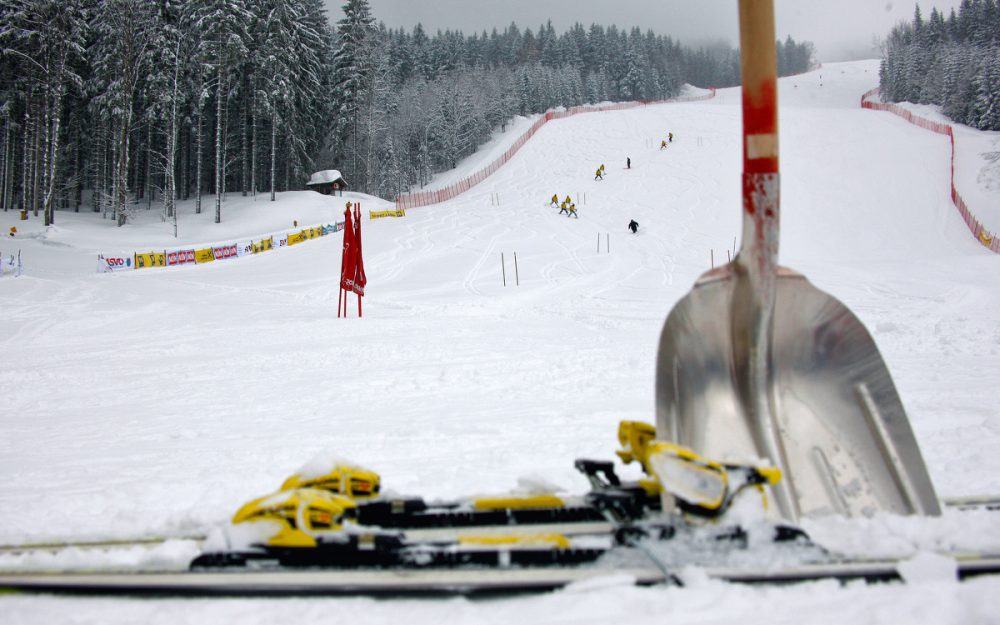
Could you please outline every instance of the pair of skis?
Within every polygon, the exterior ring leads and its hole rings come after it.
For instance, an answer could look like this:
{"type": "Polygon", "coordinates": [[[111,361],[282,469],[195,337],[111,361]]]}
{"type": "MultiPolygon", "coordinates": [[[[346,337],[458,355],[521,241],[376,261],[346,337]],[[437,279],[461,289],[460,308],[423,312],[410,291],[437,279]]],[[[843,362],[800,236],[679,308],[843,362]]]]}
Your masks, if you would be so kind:
{"type": "MultiPolygon", "coordinates": [[[[198,595],[425,594],[537,591],[551,589],[602,576],[626,575],[637,584],[683,583],[682,569],[695,564],[711,578],[745,583],[784,583],[824,578],[886,580],[900,578],[899,560],[845,560],[815,545],[798,529],[777,523],[749,529],[726,524],[726,514],[737,497],[776,482],[781,476],[772,468],[716,463],[672,443],[656,441],[652,425],[624,421],[619,428],[620,459],[641,463],[647,479],[623,484],[608,461],[577,460],[576,467],[587,477],[592,489],[584,498],[568,499],[549,494],[514,495],[433,505],[419,498],[381,498],[377,473],[341,464],[320,475],[296,474],[286,480],[279,491],[246,503],[233,518],[233,528],[268,530],[247,543],[206,550],[191,562],[189,571],[0,573],[0,589],[52,592],[198,595]],[[768,532],[767,540],[749,540],[752,532],[768,532]],[[765,543],[762,553],[753,550],[765,543]]],[[[956,573],[960,578],[1000,572],[1000,554],[956,555],[956,573]]],[[[960,509],[1000,507],[996,498],[975,498],[949,502],[960,509]]],[[[140,543],[128,540],[74,544],[92,550],[140,543]]],[[[2,548],[0,551],[59,550],[59,544],[2,548]]]]}

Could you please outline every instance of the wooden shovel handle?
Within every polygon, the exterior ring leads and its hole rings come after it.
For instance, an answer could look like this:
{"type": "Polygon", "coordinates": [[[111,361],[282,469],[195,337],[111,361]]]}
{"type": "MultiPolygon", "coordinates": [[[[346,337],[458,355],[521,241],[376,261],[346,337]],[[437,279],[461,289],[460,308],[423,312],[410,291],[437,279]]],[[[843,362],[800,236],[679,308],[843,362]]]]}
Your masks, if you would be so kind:
{"type": "Polygon", "coordinates": [[[773,0],[739,0],[744,150],[744,173],[778,173],[777,80],[776,53],[773,0]]]}

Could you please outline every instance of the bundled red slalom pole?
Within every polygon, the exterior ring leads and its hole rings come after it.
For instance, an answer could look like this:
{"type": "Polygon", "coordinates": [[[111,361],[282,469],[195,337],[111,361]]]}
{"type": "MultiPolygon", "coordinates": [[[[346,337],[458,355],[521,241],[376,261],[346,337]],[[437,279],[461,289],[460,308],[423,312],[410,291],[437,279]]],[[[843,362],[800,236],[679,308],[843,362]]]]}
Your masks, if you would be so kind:
{"type": "Polygon", "coordinates": [[[345,209],[345,224],[343,242],[341,278],[338,295],[338,319],[343,309],[343,316],[346,317],[347,295],[350,291],[356,293],[358,298],[358,316],[362,317],[362,308],[361,299],[364,294],[364,289],[367,282],[363,263],[361,237],[361,222],[360,203],[353,203],[348,202],[345,209]]]}

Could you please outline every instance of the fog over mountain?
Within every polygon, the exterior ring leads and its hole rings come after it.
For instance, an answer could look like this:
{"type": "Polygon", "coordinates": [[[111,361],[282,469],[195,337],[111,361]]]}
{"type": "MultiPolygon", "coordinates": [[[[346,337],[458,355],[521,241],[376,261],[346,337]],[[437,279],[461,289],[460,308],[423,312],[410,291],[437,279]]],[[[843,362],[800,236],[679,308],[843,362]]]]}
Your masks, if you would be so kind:
{"type": "MultiPolygon", "coordinates": [[[[575,22],[647,28],[693,45],[721,40],[734,44],[738,38],[736,0],[627,0],[616,2],[601,0],[449,0],[369,0],[376,18],[392,28],[404,27],[408,30],[419,22],[431,33],[439,29],[457,29],[469,34],[483,30],[502,29],[513,21],[521,28],[533,29],[550,19],[558,33],[566,30],[575,22]]],[[[892,0],[777,0],[776,5],[778,35],[782,38],[789,35],[798,40],[808,40],[815,43],[820,60],[829,61],[878,56],[873,39],[884,39],[895,23],[912,18],[916,2],[892,0]]],[[[920,3],[922,12],[927,16],[934,5],[946,14],[953,8],[957,9],[961,0],[938,0],[920,3]]],[[[342,0],[326,0],[332,22],[340,19],[342,0]]]]}

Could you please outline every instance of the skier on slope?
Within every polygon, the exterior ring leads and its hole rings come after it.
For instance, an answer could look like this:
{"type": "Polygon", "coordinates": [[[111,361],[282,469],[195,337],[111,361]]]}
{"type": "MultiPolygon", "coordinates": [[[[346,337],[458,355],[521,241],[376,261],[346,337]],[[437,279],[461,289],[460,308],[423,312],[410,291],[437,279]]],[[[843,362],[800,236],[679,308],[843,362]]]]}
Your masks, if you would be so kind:
{"type": "Polygon", "coordinates": [[[627,227],[631,230],[633,234],[636,234],[638,229],[638,224],[633,218],[629,223],[627,227]]]}
{"type": "Polygon", "coordinates": [[[667,141],[665,140],[661,140],[660,149],[661,150],[666,149],[667,147],[667,141]]]}
{"type": "Polygon", "coordinates": [[[631,161],[629,157],[627,157],[627,169],[630,169],[631,163],[631,161]]]}
{"type": "Polygon", "coordinates": [[[574,204],[571,203],[569,207],[569,211],[567,215],[567,217],[574,217],[578,219],[578,216],[577,211],[574,204]]]}
{"type": "Polygon", "coordinates": [[[564,201],[561,205],[561,209],[559,213],[560,214],[565,213],[563,212],[567,213],[567,216],[569,216],[568,207],[569,206],[568,202],[564,201]]]}
{"type": "Polygon", "coordinates": [[[595,176],[595,180],[603,180],[603,176],[602,169],[598,168],[596,171],[595,176]]]}
{"type": "Polygon", "coordinates": [[[672,144],[673,136],[672,132],[668,132],[668,141],[672,144]]]}
{"type": "Polygon", "coordinates": [[[551,205],[555,206],[560,204],[559,203],[558,194],[554,194],[551,199],[551,205]]]}

